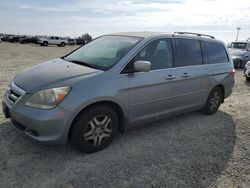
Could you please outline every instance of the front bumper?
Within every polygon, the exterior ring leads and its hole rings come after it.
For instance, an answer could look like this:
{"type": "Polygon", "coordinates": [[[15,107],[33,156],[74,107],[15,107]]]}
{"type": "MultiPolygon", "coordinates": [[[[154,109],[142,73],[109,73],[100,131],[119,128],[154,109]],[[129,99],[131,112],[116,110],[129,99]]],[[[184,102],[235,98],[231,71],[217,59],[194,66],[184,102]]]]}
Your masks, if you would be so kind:
{"type": "Polygon", "coordinates": [[[11,123],[16,130],[27,135],[33,139],[47,144],[66,144],[68,136],[68,131],[70,126],[69,121],[71,113],[59,106],[50,110],[46,110],[29,107],[24,105],[26,100],[30,95],[25,93],[22,89],[17,86],[12,82],[10,88],[12,90],[16,93],[20,94],[20,97],[14,102],[10,100],[9,94],[9,90],[5,93],[2,103],[3,109],[5,113],[6,118],[10,118],[11,123]]]}

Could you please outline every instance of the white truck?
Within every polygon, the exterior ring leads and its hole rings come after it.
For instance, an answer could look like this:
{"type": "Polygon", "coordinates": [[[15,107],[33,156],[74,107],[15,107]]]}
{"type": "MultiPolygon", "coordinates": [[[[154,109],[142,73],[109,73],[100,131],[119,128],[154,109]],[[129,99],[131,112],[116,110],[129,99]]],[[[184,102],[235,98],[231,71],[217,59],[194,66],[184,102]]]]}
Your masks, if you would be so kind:
{"type": "Polygon", "coordinates": [[[68,44],[68,40],[64,39],[61,37],[56,36],[53,36],[49,37],[41,37],[39,38],[37,43],[41,45],[41,46],[56,45],[63,47],[67,44],[68,44]]]}

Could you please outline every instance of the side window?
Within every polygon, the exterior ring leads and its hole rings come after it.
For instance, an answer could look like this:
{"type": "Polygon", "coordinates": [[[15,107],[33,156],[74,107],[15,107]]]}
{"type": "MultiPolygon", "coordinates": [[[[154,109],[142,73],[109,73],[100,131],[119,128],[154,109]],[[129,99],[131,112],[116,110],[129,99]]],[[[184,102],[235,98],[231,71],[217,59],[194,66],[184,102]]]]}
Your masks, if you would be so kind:
{"type": "Polygon", "coordinates": [[[220,43],[204,41],[207,52],[208,58],[208,62],[209,64],[220,63],[224,63],[229,62],[228,56],[225,49],[224,45],[220,44],[220,43]]]}
{"type": "Polygon", "coordinates": [[[250,44],[248,44],[247,47],[247,51],[250,51],[250,44]]]}
{"type": "Polygon", "coordinates": [[[202,54],[201,45],[199,40],[187,39],[176,39],[175,42],[176,40],[175,59],[175,67],[188,66],[197,65],[201,65],[203,62],[202,54]]]}
{"type": "Polygon", "coordinates": [[[147,45],[135,56],[134,61],[142,60],[151,62],[151,70],[163,69],[173,67],[172,47],[171,40],[172,39],[159,39],[151,42],[147,45]]]}
{"type": "Polygon", "coordinates": [[[54,40],[54,37],[50,37],[50,39],[54,40]]]}
{"type": "Polygon", "coordinates": [[[59,40],[59,37],[55,37],[55,40],[59,40]]]}

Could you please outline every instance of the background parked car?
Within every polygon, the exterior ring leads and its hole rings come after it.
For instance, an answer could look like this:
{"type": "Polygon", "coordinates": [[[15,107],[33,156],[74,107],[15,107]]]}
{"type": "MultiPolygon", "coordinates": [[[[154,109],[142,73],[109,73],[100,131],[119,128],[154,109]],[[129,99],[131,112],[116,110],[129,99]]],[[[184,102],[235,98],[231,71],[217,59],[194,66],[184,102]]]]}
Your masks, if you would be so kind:
{"type": "Polygon", "coordinates": [[[20,40],[26,37],[27,36],[13,36],[9,37],[9,40],[8,41],[13,43],[20,42],[20,40]]]}
{"type": "Polygon", "coordinates": [[[246,62],[250,60],[250,41],[244,41],[242,42],[232,42],[229,47],[229,52],[232,57],[234,63],[234,67],[237,68],[241,68],[245,66],[246,62]]]}
{"type": "Polygon", "coordinates": [[[26,38],[21,38],[20,41],[21,44],[32,43],[37,43],[38,39],[37,37],[24,37],[26,38]]]}
{"type": "Polygon", "coordinates": [[[245,66],[244,72],[245,78],[246,76],[246,81],[250,82],[250,61],[248,61],[245,66]]]}
{"type": "Polygon", "coordinates": [[[6,42],[10,39],[8,39],[8,35],[6,35],[2,37],[1,40],[6,42]]]}
{"type": "Polygon", "coordinates": [[[74,39],[68,39],[68,44],[71,45],[76,45],[76,40],[74,39]]]}
{"type": "Polygon", "coordinates": [[[84,39],[79,37],[79,38],[76,39],[76,44],[79,45],[85,45],[85,40],[84,39]]]}
{"type": "Polygon", "coordinates": [[[12,43],[19,42],[19,37],[17,36],[10,36],[8,39],[8,41],[12,43]]]}
{"type": "Polygon", "coordinates": [[[37,43],[41,45],[41,46],[56,45],[64,47],[67,43],[68,45],[68,40],[66,39],[62,39],[64,38],[56,36],[52,36],[50,37],[42,37],[38,39],[37,43]]]}

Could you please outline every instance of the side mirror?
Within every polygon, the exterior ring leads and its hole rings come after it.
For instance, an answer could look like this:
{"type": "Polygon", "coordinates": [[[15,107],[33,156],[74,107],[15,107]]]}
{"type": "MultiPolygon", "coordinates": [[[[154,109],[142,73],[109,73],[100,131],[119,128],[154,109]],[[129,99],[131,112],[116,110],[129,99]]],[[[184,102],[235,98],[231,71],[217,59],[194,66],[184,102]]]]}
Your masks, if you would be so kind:
{"type": "Polygon", "coordinates": [[[138,61],[134,62],[134,71],[141,72],[149,72],[151,68],[151,62],[147,61],[138,61]]]}

